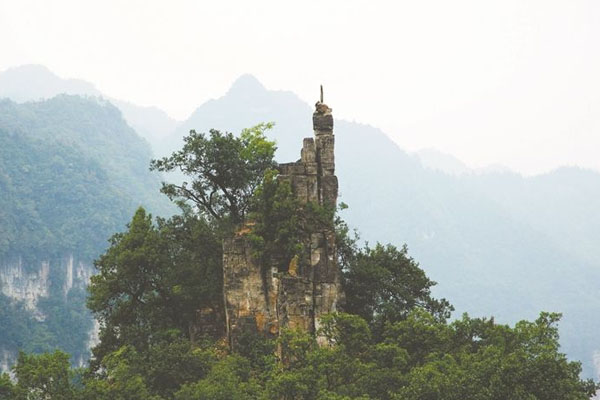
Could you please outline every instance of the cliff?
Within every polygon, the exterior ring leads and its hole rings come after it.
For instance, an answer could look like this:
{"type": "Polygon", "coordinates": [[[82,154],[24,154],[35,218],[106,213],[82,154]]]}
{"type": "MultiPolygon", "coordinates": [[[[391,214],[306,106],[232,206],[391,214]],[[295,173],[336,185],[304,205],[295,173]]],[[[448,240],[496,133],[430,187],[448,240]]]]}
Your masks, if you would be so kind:
{"type": "Polygon", "coordinates": [[[83,366],[89,357],[89,348],[97,342],[97,325],[93,323],[92,317],[85,308],[86,288],[93,271],[92,265],[72,254],[61,257],[48,258],[35,261],[29,261],[20,257],[0,261],[0,347],[0,373],[8,371],[17,358],[18,351],[37,352],[50,351],[58,347],[69,352],[73,357],[72,361],[74,365],[83,366]]]}
{"type": "MultiPolygon", "coordinates": [[[[343,295],[340,283],[340,273],[336,258],[335,234],[332,222],[326,226],[304,234],[301,238],[303,254],[283,261],[287,268],[280,269],[281,260],[274,260],[267,265],[262,265],[252,256],[252,247],[246,235],[242,232],[223,242],[223,254],[225,329],[230,346],[235,347],[237,336],[243,332],[258,332],[274,338],[285,328],[305,330],[314,334],[318,332],[321,316],[336,311],[343,295]]],[[[318,101],[313,117],[314,138],[304,138],[300,161],[279,165],[278,181],[288,181],[295,197],[303,204],[312,203],[331,208],[335,208],[338,192],[338,182],[335,174],[333,120],[330,107],[318,101]]]]}

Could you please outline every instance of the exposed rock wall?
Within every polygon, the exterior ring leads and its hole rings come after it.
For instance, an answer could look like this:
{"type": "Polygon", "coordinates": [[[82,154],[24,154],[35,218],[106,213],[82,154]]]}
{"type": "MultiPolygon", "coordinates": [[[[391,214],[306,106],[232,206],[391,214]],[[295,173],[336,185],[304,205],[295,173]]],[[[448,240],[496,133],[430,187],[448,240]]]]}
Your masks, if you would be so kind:
{"type": "Polygon", "coordinates": [[[16,262],[4,264],[0,266],[0,291],[6,296],[14,300],[22,301],[27,309],[34,312],[37,319],[41,320],[45,317],[38,312],[36,306],[39,299],[48,296],[50,283],[49,279],[50,265],[48,261],[42,261],[37,268],[27,268],[20,257],[16,262]]]}
{"type": "MultiPolygon", "coordinates": [[[[0,262],[0,294],[10,298],[12,302],[21,303],[28,312],[41,323],[52,319],[54,315],[47,315],[37,306],[40,300],[51,295],[56,289],[51,289],[52,280],[62,282],[62,287],[58,287],[66,302],[70,291],[76,288],[86,288],[95,269],[91,264],[78,260],[72,254],[62,258],[37,262],[33,264],[24,262],[22,258],[17,258],[11,261],[0,262]]],[[[19,349],[7,347],[0,345],[0,373],[5,372],[15,363],[19,349]]],[[[88,349],[97,344],[98,338],[98,325],[96,320],[90,334],[88,349]]],[[[79,359],[73,361],[77,365],[83,367],[88,358],[81,354],[79,359]]],[[[3,333],[3,329],[11,329],[13,328],[0,326],[0,337],[3,333]]]]}
{"type": "MultiPolygon", "coordinates": [[[[231,345],[235,346],[236,334],[250,330],[257,331],[272,336],[277,336],[282,328],[297,328],[313,333],[319,330],[321,315],[336,311],[343,295],[341,290],[339,269],[337,265],[335,235],[332,222],[325,227],[307,234],[302,240],[304,255],[285,261],[290,267],[282,273],[276,265],[261,266],[252,256],[251,245],[242,233],[225,241],[223,250],[225,321],[227,336],[231,345]]],[[[322,206],[335,207],[338,193],[338,182],[335,173],[333,119],[330,108],[319,102],[313,115],[314,138],[304,138],[300,161],[280,165],[278,179],[290,182],[294,195],[304,203],[312,202],[322,206]]]]}
{"type": "MultiPolygon", "coordinates": [[[[51,267],[50,261],[42,261],[34,265],[25,265],[20,257],[13,262],[7,262],[0,264],[0,292],[4,295],[14,300],[23,302],[28,310],[36,312],[36,307],[39,299],[49,295],[50,285],[50,274],[64,273],[63,293],[66,297],[69,292],[74,286],[81,287],[86,287],[93,272],[93,268],[90,264],[75,260],[72,254],[58,262],[53,262],[51,267]]],[[[45,317],[40,315],[39,318],[43,319],[45,317]]]]}

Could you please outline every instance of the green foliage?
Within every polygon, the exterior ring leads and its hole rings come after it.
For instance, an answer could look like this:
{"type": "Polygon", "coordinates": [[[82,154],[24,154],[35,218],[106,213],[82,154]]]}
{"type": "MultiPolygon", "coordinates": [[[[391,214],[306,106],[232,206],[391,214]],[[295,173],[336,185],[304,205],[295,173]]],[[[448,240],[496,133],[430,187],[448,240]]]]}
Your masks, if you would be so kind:
{"type": "Polygon", "coordinates": [[[163,172],[179,171],[192,179],[191,183],[184,182],[180,185],[163,183],[162,192],[168,195],[171,200],[191,201],[201,214],[209,216],[218,220],[229,219],[235,224],[242,222],[248,211],[250,200],[261,181],[265,172],[276,165],[273,159],[276,147],[274,142],[267,140],[265,131],[272,128],[272,122],[243,130],[238,138],[229,132],[223,133],[216,130],[210,130],[210,136],[192,131],[184,139],[184,145],[181,150],[174,152],[171,156],[152,161],[151,168],[163,172]]]}
{"type": "Polygon", "coordinates": [[[310,237],[310,233],[319,232],[332,227],[333,215],[333,210],[312,202],[304,203],[293,194],[290,182],[284,179],[278,179],[278,173],[274,170],[267,170],[261,183],[256,190],[252,199],[249,218],[253,227],[248,237],[252,244],[255,258],[261,261],[262,266],[277,264],[280,271],[287,271],[290,261],[296,257],[298,263],[304,263],[305,238],[310,237]]]}
{"type": "Polygon", "coordinates": [[[88,379],[85,384],[81,398],[93,400],[109,400],[113,399],[122,400],[160,400],[160,397],[151,393],[147,386],[143,376],[139,372],[140,362],[138,354],[132,346],[124,346],[116,351],[107,355],[102,359],[102,365],[106,379],[88,379]]]}
{"type": "Polygon", "coordinates": [[[203,349],[195,347],[188,341],[181,338],[171,342],[164,341],[151,346],[145,352],[139,352],[132,346],[126,345],[113,352],[106,355],[100,363],[100,372],[85,379],[82,391],[85,399],[109,399],[113,398],[126,399],[172,399],[175,392],[184,385],[195,382],[206,377],[217,360],[215,353],[212,349],[203,349]]]}
{"type": "MultiPolygon", "coordinates": [[[[457,399],[557,399],[587,400],[597,388],[593,382],[580,380],[581,364],[569,361],[560,351],[557,324],[561,315],[544,313],[534,322],[523,321],[512,327],[497,324],[492,320],[467,317],[448,324],[451,307],[447,301],[431,297],[432,283],[405,250],[388,245],[358,249],[345,224],[338,217],[335,221],[348,313],[331,314],[318,320],[320,345],[307,331],[282,330],[276,342],[249,331],[239,337],[234,352],[223,348],[223,343],[197,340],[193,326],[198,308],[218,307],[222,299],[222,258],[221,241],[229,222],[242,222],[246,216],[252,219],[250,234],[257,256],[267,263],[277,259],[283,270],[289,260],[302,255],[305,234],[331,227],[334,221],[332,210],[298,202],[289,185],[271,169],[273,144],[264,139],[265,124],[236,137],[211,131],[211,138],[191,133],[183,150],[152,165],[167,172],[177,167],[195,176],[195,186],[166,186],[165,190],[173,198],[196,201],[197,213],[186,203],[181,201],[182,215],[155,221],[140,207],[124,232],[112,236],[109,249],[95,262],[99,273],[92,280],[88,305],[101,324],[100,343],[94,350],[95,359],[83,380],[68,369],[68,357],[61,353],[33,356],[21,355],[16,370],[17,384],[0,377],[0,396],[69,399],[174,399],[178,400],[221,399],[285,400],[408,399],[452,400],[457,399]],[[238,178],[229,167],[242,168],[238,178]]],[[[13,335],[4,340],[18,341],[13,335]]]]}
{"type": "Polygon", "coordinates": [[[110,185],[108,177],[99,164],[82,156],[79,151],[55,143],[0,131],[0,217],[3,223],[0,229],[0,255],[2,259],[21,257],[26,263],[36,261],[43,257],[63,256],[72,253],[91,258],[100,252],[108,235],[120,228],[127,209],[127,201],[110,185]]]}
{"type": "Polygon", "coordinates": [[[250,364],[247,359],[240,356],[232,355],[224,358],[215,363],[206,378],[192,384],[184,385],[181,390],[176,393],[175,400],[227,400],[231,399],[248,400],[257,399],[259,394],[262,391],[260,383],[250,377],[250,364]]]}
{"type": "Polygon", "coordinates": [[[264,335],[254,331],[246,331],[237,336],[235,349],[236,353],[245,358],[250,362],[253,369],[260,372],[260,375],[264,375],[272,372],[276,365],[276,359],[275,355],[276,349],[276,344],[274,340],[266,338],[264,335]]]}
{"type": "Polygon", "coordinates": [[[277,364],[272,356],[275,343],[264,339],[248,340],[242,354],[228,354],[217,344],[199,347],[186,340],[164,341],[140,352],[128,344],[108,354],[102,359],[99,373],[89,376],[79,385],[69,376],[67,356],[61,352],[41,356],[21,356],[16,368],[17,383],[13,385],[6,376],[0,378],[0,396],[19,399],[27,393],[36,393],[39,398],[110,400],[115,399],[166,399],[189,400],[209,399],[314,400],[330,399],[433,400],[498,400],[511,399],[588,400],[598,387],[593,382],[580,380],[581,365],[570,361],[559,351],[557,323],[560,315],[544,313],[534,322],[521,321],[513,327],[495,324],[491,319],[471,319],[466,315],[451,324],[438,320],[422,309],[416,309],[399,322],[388,323],[381,339],[376,339],[366,321],[357,315],[333,314],[323,319],[320,333],[330,344],[320,347],[311,335],[301,331],[284,330],[276,343],[282,357],[277,364]],[[267,352],[271,352],[271,360],[263,362],[267,352]],[[43,397],[41,393],[52,393],[52,397],[43,397]]]}
{"type": "Polygon", "coordinates": [[[68,400],[75,399],[75,394],[73,386],[71,382],[69,366],[69,355],[59,351],[52,353],[47,353],[39,355],[28,355],[20,352],[17,363],[13,369],[18,383],[14,387],[14,400],[20,400],[55,399],[68,400]]]}
{"type": "Polygon", "coordinates": [[[453,308],[446,299],[436,300],[431,295],[431,288],[435,283],[427,278],[424,272],[413,259],[408,256],[406,245],[400,251],[395,246],[378,244],[373,248],[367,246],[363,249],[350,254],[344,262],[343,281],[346,298],[345,310],[362,317],[370,323],[376,334],[381,334],[383,328],[387,322],[394,322],[404,319],[415,308],[426,310],[438,320],[444,320],[448,318],[453,308]]]}
{"type": "Polygon", "coordinates": [[[40,298],[37,308],[40,312],[51,317],[39,321],[30,310],[26,309],[23,303],[12,300],[0,293],[0,324],[1,328],[0,343],[0,349],[19,349],[31,353],[50,352],[60,348],[72,355],[74,361],[88,358],[87,344],[92,324],[89,311],[85,307],[86,292],[83,288],[73,287],[66,296],[63,290],[63,282],[56,276],[50,276],[50,284],[48,296],[40,298]]]}
{"type": "Polygon", "coordinates": [[[257,189],[253,198],[252,211],[250,217],[254,225],[248,237],[253,246],[255,259],[261,260],[261,265],[270,265],[273,260],[278,264],[280,270],[285,270],[292,258],[298,256],[302,253],[301,230],[298,211],[301,205],[293,194],[290,183],[286,181],[281,182],[277,181],[277,170],[268,170],[265,174],[264,181],[257,189]]]}
{"type": "Polygon", "coordinates": [[[58,96],[50,100],[19,104],[0,99],[0,264],[21,264],[26,274],[46,260],[50,266],[50,286],[48,296],[39,298],[36,313],[47,317],[41,321],[20,303],[0,295],[0,347],[16,356],[18,349],[36,353],[61,349],[71,354],[75,363],[86,359],[89,353],[88,342],[92,321],[85,304],[86,293],[83,287],[74,287],[65,295],[63,285],[65,259],[71,256],[87,265],[107,247],[106,237],[123,229],[129,217],[141,203],[160,213],[167,213],[171,210],[168,200],[155,195],[160,183],[157,175],[147,171],[151,155],[148,146],[125,122],[116,108],[106,101],[75,96],[58,96]]]}
{"type": "Polygon", "coordinates": [[[0,293],[0,325],[2,328],[2,333],[0,336],[0,347],[9,349],[24,348],[26,344],[31,343],[36,326],[36,321],[31,314],[27,311],[22,303],[13,302],[7,297],[0,293]]]}
{"type": "Polygon", "coordinates": [[[125,345],[130,345],[139,351],[147,349],[151,344],[174,337],[191,337],[196,311],[204,306],[218,304],[222,291],[221,248],[212,231],[204,220],[188,215],[177,216],[169,220],[160,220],[158,226],[153,224],[152,217],[140,207],[134,216],[126,232],[114,235],[111,239],[111,247],[95,262],[99,273],[92,277],[89,292],[88,306],[101,324],[100,336],[101,342],[93,351],[96,362],[125,345]]]}
{"type": "Polygon", "coordinates": [[[535,322],[520,321],[514,328],[494,324],[491,320],[470,319],[465,315],[463,319],[450,325],[443,325],[432,320],[410,317],[405,321],[394,324],[386,333],[386,342],[402,345],[419,333],[427,332],[426,338],[408,345],[411,358],[411,368],[407,376],[407,382],[394,397],[400,399],[420,399],[424,398],[441,399],[588,399],[597,389],[593,382],[580,380],[581,364],[567,360],[564,354],[559,352],[557,322],[560,315],[543,313],[535,322]]]}
{"type": "Polygon", "coordinates": [[[154,210],[166,213],[170,211],[167,203],[156,196],[155,191],[160,185],[157,177],[146,171],[151,155],[149,148],[123,120],[118,110],[107,102],[65,95],[41,102],[17,104],[7,100],[0,101],[0,221],[0,259],[22,257],[25,262],[39,260],[72,253],[91,260],[106,247],[106,238],[116,231],[121,230],[130,215],[141,202],[154,210]]]}
{"type": "Polygon", "coordinates": [[[564,354],[558,353],[557,315],[543,313],[536,322],[520,322],[513,328],[482,319],[471,319],[466,316],[461,320],[449,325],[432,317],[418,308],[401,321],[388,325],[381,341],[373,341],[367,324],[360,317],[340,314],[327,317],[322,332],[334,346],[320,347],[311,344],[311,337],[301,333],[284,333],[281,343],[294,355],[267,382],[267,398],[282,399],[360,398],[389,399],[588,399],[597,388],[593,382],[579,380],[580,363],[568,362],[564,354]],[[474,336],[465,336],[466,331],[474,336]]]}
{"type": "Polygon", "coordinates": [[[4,373],[0,375],[0,400],[9,400],[14,399],[15,394],[14,393],[14,386],[8,374],[4,373]]]}

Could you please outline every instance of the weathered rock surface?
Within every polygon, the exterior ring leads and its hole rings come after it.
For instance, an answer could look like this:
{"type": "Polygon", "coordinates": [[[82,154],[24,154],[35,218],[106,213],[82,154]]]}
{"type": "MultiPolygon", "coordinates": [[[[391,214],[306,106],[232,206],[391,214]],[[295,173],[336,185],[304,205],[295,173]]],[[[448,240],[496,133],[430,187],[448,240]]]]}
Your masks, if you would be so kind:
{"type": "MultiPolygon", "coordinates": [[[[286,271],[281,272],[277,265],[258,265],[258,261],[253,259],[251,245],[243,234],[224,241],[223,249],[225,329],[230,345],[235,346],[236,336],[249,330],[276,337],[282,328],[300,329],[313,333],[318,332],[322,315],[337,311],[343,295],[340,283],[340,273],[337,265],[335,235],[333,223],[318,231],[308,233],[302,240],[304,255],[285,261],[289,266],[286,271]]],[[[279,179],[290,182],[294,195],[304,203],[312,202],[322,206],[335,207],[338,194],[338,182],[335,173],[333,119],[330,107],[318,101],[313,117],[314,138],[304,138],[300,161],[279,165],[279,179]]]]}
{"type": "MultiPolygon", "coordinates": [[[[52,285],[53,281],[63,283],[58,288],[62,293],[64,300],[68,301],[69,294],[74,288],[83,289],[89,284],[90,278],[94,272],[93,266],[88,262],[80,261],[73,253],[64,257],[49,259],[42,261],[28,262],[19,257],[12,260],[1,260],[0,265],[0,294],[9,298],[11,302],[20,303],[24,306],[25,311],[29,313],[40,323],[51,320],[56,317],[43,312],[38,303],[51,295],[52,285]]],[[[16,361],[19,349],[0,343],[0,373],[7,372],[16,361]]],[[[99,327],[96,320],[89,334],[89,339],[86,347],[89,349],[97,344],[99,327]]],[[[88,358],[88,354],[81,354],[72,362],[78,366],[84,366],[88,358]]],[[[14,328],[9,326],[0,326],[0,339],[5,333],[5,329],[14,328]]]]}

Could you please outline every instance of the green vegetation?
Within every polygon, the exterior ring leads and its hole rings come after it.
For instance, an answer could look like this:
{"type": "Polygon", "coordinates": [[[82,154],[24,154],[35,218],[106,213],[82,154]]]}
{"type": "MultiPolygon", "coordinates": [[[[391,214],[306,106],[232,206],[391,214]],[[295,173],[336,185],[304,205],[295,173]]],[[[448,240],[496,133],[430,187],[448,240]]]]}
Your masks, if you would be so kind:
{"type": "Polygon", "coordinates": [[[60,349],[69,353],[75,363],[89,358],[89,336],[92,326],[91,313],[85,307],[87,293],[81,282],[65,292],[66,260],[72,255],[76,264],[80,261],[87,265],[107,248],[107,237],[123,229],[132,214],[141,203],[158,214],[166,214],[175,208],[155,194],[160,186],[159,177],[147,171],[151,156],[148,145],[129,128],[116,108],[103,100],[70,96],[59,96],[48,101],[17,104],[7,100],[0,100],[0,265],[21,265],[25,274],[38,270],[42,260],[49,263],[49,294],[38,299],[35,312],[26,308],[23,302],[0,294],[0,350],[16,356],[19,350],[38,353],[60,349]]]}
{"type": "Polygon", "coordinates": [[[127,211],[127,202],[109,182],[109,178],[98,162],[87,159],[76,150],[51,141],[35,139],[27,136],[0,131],[0,185],[2,195],[0,199],[0,213],[3,222],[0,226],[0,257],[5,259],[20,256],[31,262],[72,253],[90,258],[100,253],[105,246],[106,234],[119,229],[127,211]]]}
{"type": "Polygon", "coordinates": [[[373,248],[367,247],[354,252],[348,252],[351,261],[346,261],[346,267],[343,271],[343,281],[346,294],[347,292],[345,309],[349,312],[362,317],[367,321],[375,332],[382,333],[388,323],[393,323],[406,318],[414,309],[421,309],[426,311],[439,321],[444,321],[449,318],[453,308],[446,299],[437,300],[431,297],[431,288],[435,283],[428,279],[424,272],[413,259],[409,257],[406,245],[400,251],[395,246],[378,244],[373,248]]]}
{"type": "Polygon", "coordinates": [[[168,195],[170,199],[190,201],[197,207],[199,213],[218,220],[228,218],[235,224],[241,223],[247,214],[252,196],[262,180],[264,173],[277,165],[273,159],[275,152],[275,143],[266,139],[264,132],[274,125],[270,123],[256,126],[242,131],[239,137],[212,129],[208,138],[202,133],[191,132],[185,137],[183,149],[175,152],[169,157],[152,161],[151,168],[163,172],[179,171],[192,179],[191,183],[184,182],[180,185],[172,184],[163,184],[161,191],[168,195]]]}
{"type": "MultiPolygon", "coordinates": [[[[526,177],[493,168],[476,173],[454,176],[426,168],[415,154],[406,151],[381,130],[369,125],[335,119],[337,173],[342,200],[351,206],[343,215],[349,224],[360,229],[362,239],[374,245],[378,241],[400,245],[407,243],[412,257],[425,267],[428,277],[440,283],[432,289],[435,296],[449,298],[459,315],[466,311],[475,316],[495,315],[497,322],[513,324],[522,319],[534,320],[541,309],[563,312],[560,326],[562,350],[572,359],[582,360],[586,377],[598,377],[593,355],[599,347],[600,320],[589,316],[600,314],[600,298],[597,294],[600,279],[600,214],[595,211],[600,198],[600,172],[572,167],[561,168],[543,175],[526,177]]],[[[173,146],[190,129],[206,130],[216,127],[236,132],[261,120],[277,120],[277,126],[267,134],[278,143],[276,158],[280,162],[292,161],[298,158],[298,145],[312,129],[312,107],[292,92],[268,90],[251,76],[244,76],[223,96],[205,103],[180,125],[170,139],[173,146]]]]}
{"type": "Polygon", "coordinates": [[[0,221],[0,260],[21,257],[29,261],[38,261],[73,253],[84,259],[92,260],[106,248],[106,238],[123,228],[132,212],[141,204],[161,214],[168,213],[171,208],[155,194],[160,180],[148,172],[148,163],[151,158],[149,147],[123,120],[118,110],[109,103],[98,100],[62,95],[47,101],[17,104],[7,100],[0,100],[0,221]]]}
{"type": "Polygon", "coordinates": [[[89,292],[88,306],[101,324],[100,338],[102,342],[93,350],[95,361],[100,361],[108,354],[126,345],[130,346],[137,351],[145,351],[153,344],[172,338],[184,337],[193,339],[193,326],[197,309],[209,306],[215,307],[222,299],[222,275],[221,270],[222,248],[209,224],[199,217],[188,215],[177,216],[167,221],[159,220],[158,227],[152,224],[151,217],[141,207],[134,216],[126,232],[114,235],[111,240],[111,247],[96,262],[98,274],[92,277],[89,292]]]}
{"type": "Polygon", "coordinates": [[[432,283],[404,248],[379,245],[359,249],[342,220],[336,218],[340,260],[347,299],[347,313],[330,314],[323,321],[320,332],[330,344],[322,347],[307,333],[287,330],[274,342],[251,332],[241,338],[234,353],[221,341],[198,336],[193,325],[196,310],[217,306],[222,288],[221,240],[240,222],[253,218],[252,228],[258,255],[288,256],[299,250],[298,235],[291,227],[318,223],[332,212],[311,206],[301,207],[291,200],[289,184],[278,180],[271,169],[274,144],[264,139],[264,125],[247,131],[240,139],[213,130],[210,138],[192,133],[183,150],[152,165],[166,171],[178,168],[189,171],[194,180],[191,186],[164,186],[164,191],[181,204],[183,214],[167,219],[154,219],[142,208],[138,209],[125,232],[112,236],[109,249],[95,262],[99,272],[90,285],[89,307],[102,324],[100,344],[94,349],[94,359],[88,371],[69,371],[66,354],[21,355],[15,368],[16,384],[0,377],[0,395],[11,392],[14,398],[197,400],[203,399],[318,400],[377,399],[391,400],[452,399],[588,399],[596,389],[594,382],[580,380],[581,364],[569,361],[559,350],[558,314],[544,313],[534,322],[523,321],[512,327],[495,323],[493,319],[467,317],[448,323],[451,306],[446,300],[432,298],[432,283]],[[254,171],[235,176],[217,160],[254,171]]]}
{"type": "Polygon", "coordinates": [[[50,286],[48,296],[40,299],[37,305],[37,315],[47,316],[40,321],[22,302],[15,301],[0,293],[0,325],[2,334],[0,334],[0,349],[7,350],[18,349],[30,353],[41,353],[61,349],[69,353],[75,362],[88,359],[88,348],[89,334],[92,328],[92,321],[90,313],[85,306],[87,294],[85,288],[76,286],[67,293],[63,291],[63,281],[60,274],[56,274],[50,277],[50,286]]]}
{"type": "Polygon", "coordinates": [[[250,205],[249,222],[252,228],[248,235],[253,248],[254,257],[264,266],[270,265],[273,261],[277,262],[279,271],[287,271],[290,260],[296,258],[297,262],[302,263],[305,255],[303,239],[310,233],[319,231],[332,226],[334,210],[313,202],[303,203],[292,193],[291,183],[286,180],[277,180],[277,170],[270,169],[265,171],[263,179],[256,189],[250,205]]]}

